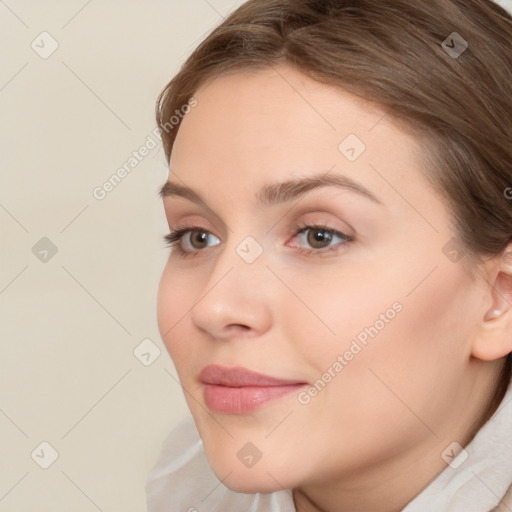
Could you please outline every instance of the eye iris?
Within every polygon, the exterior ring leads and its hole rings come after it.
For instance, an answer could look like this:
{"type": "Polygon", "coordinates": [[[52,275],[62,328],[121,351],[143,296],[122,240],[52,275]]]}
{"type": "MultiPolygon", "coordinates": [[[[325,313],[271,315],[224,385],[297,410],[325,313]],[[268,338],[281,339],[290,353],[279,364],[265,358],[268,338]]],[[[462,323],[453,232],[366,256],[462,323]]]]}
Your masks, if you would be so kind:
{"type": "Polygon", "coordinates": [[[307,238],[308,243],[315,248],[322,248],[329,244],[331,240],[331,234],[326,231],[322,229],[314,229],[309,231],[307,238]]]}
{"type": "Polygon", "coordinates": [[[192,233],[191,234],[191,243],[194,248],[203,248],[208,245],[207,244],[207,238],[208,234],[206,232],[202,231],[196,231],[192,233]],[[195,245],[197,241],[199,246],[195,245]]]}

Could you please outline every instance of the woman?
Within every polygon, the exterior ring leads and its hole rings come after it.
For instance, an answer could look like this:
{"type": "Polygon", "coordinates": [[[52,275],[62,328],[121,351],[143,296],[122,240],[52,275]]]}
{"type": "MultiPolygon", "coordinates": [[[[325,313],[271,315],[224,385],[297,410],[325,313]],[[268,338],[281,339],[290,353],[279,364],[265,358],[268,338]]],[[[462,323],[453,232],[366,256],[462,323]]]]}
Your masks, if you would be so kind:
{"type": "Polygon", "coordinates": [[[171,172],[161,192],[171,233],[165,237],[172,249],[161,279],[158,300],[158,322],[161,335],[174,363],[192,415],[171,433],[147,482],[148,512],[178,511],[389,512],[512,510],[512,376],[512,17],[489,0],[250,0],[233,13],[198,47],[158,98],[157,119],[171,172]]]}

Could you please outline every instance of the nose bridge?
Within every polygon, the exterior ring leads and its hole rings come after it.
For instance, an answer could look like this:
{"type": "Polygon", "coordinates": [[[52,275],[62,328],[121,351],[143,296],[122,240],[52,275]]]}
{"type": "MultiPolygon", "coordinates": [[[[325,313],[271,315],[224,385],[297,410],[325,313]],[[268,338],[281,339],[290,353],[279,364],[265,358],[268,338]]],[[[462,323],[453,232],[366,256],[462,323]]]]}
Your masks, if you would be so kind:
{"type": "Polygon", "coordinates": [[[265,250],[262,243],[257,240],[254,236],[245,234],[248,231],[239,230],[231,232],[225,245],[216,260],[214,269],[210,277],[209,286],[219,285],[224,280],[230,281],[232,286],[236,288],[241,288],[238,291],[246,290],[249,284],[260,285],[268,271],[266,264],[265,250]]]}
{"type": "Polygon", "coordinates": [[[229,268],[234,267],[230,274],[232,279],[235,271],[240,273],[240,279],[245,275],[250,276],[259,272],[264,273],[266,269],[265,264],[266,257],[263,238],[265,237],[264,230],[265,226],[259,226],[255,219],[255,212],[247,210],[241,215],[231,215],[226,218],[227,229],[225,239],[222,243],[223,247],[216,258],[215,267],[211,277],[214,278],[224,274],[229,268]]]}
{"type": "Polygon", "coordinates": [[[243,325],[259,332],[265,331],[269,327],[270,321],[270,302],[272,293],[267,286],[262,286],[263,281],[268,281],[268,272],[263,245],[250,235],[239,235],[244,231],[239,230],[232,230],[220,253],[216,257],[210,275],[192,312],[192,319],[197,326],[208,331],[215,337],[221,337],[230,331],[226,328],[231,325],[243,325]]]}

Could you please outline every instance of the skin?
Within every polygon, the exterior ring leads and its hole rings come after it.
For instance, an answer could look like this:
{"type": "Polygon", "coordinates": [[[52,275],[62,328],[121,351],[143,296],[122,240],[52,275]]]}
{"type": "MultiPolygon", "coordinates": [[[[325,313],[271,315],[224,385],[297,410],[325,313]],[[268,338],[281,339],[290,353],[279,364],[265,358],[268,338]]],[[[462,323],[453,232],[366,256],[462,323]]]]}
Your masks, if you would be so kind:
{"type": "Polygon", "coordinates": [[[193,255],[185,258],[172,248],[161,279],[158,297],[158,323],[161,336],[173,361],[212,469],[227,487],[242,493],[272,492],[290,488],[298,511],[398,512],[447,466],[440,454],[454,441],[466,446],[483,421],[482,413],[494,394],[502,357],[512,350],[502,334],[511,330],[510,314],[501,292],[511,281],[501,279],[500,259],[487,260],[478,279],[471,278],[462,262],[452,262],[441,250],[453,236],[450,211],[424,178],[420,162],[421,142],[392,122],[383,109],[339,89],[317,83],[287,65],[272,68],[239,72],[218,78],[193,94],[198,103],[183,120],[171,156],[169,182],[190,186],[205,200],[201,205],[176,195],[163,198],[169,228],[198,226],[209,234],[205,244],[186,234],[178,245],[193,255]],[[245,415],[214,413],[207,408],[198,374],[205,365],[241,366],[276,377],[315,383],[365,328],[372,325],[398,301],[403,309],[306,405],[300,403],[295,392],[245,415]],[[255,194],[264,185],[325,172],[349,176],[369,189],[383,204],[333,185],[315,189],[294,200],[270,206],[259,205],[255,194]],[[335,237],[323,244],[333,252],[311,244],[312,234],[295,235],[297,221],[303,225],[323,225],[354,237],[351,243],[335,237]],[[337,148],[348,134],[356,134],[367,149],[352,163],[337,148]],[[250,235],[262,246],[263,253],[250,265],[235,250],[250,235]],[[236,453],[249,441],[261,451],[263,457],[250,469],[240,462],[236,453]],[[498,306],[506,311],[499,319],[486,320],[486,313],[498,306]]]}

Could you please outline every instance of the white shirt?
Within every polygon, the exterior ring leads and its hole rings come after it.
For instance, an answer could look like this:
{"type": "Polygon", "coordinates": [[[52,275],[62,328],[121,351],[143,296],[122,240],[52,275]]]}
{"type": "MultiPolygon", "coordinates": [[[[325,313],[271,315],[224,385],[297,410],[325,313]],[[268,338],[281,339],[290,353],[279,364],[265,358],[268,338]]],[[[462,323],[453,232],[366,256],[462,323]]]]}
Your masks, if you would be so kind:
{"type": "MultiPolygon", "coordinates": [[[[269,494],[245,494],[232,491],[217,479],[206,458],[201,440],[191,416],[182,421],[164,440],[159,459],[149,474],[146,483],[146,491],[148,512],[295,512],[291,491],[279,491],[269,494]]],[[[488,512],[496,506],[512,482],[512,384],[499,407],[492,417],[480,430],[472,441],[431,483],[404,508],[402,512],[488,512]]]]}

